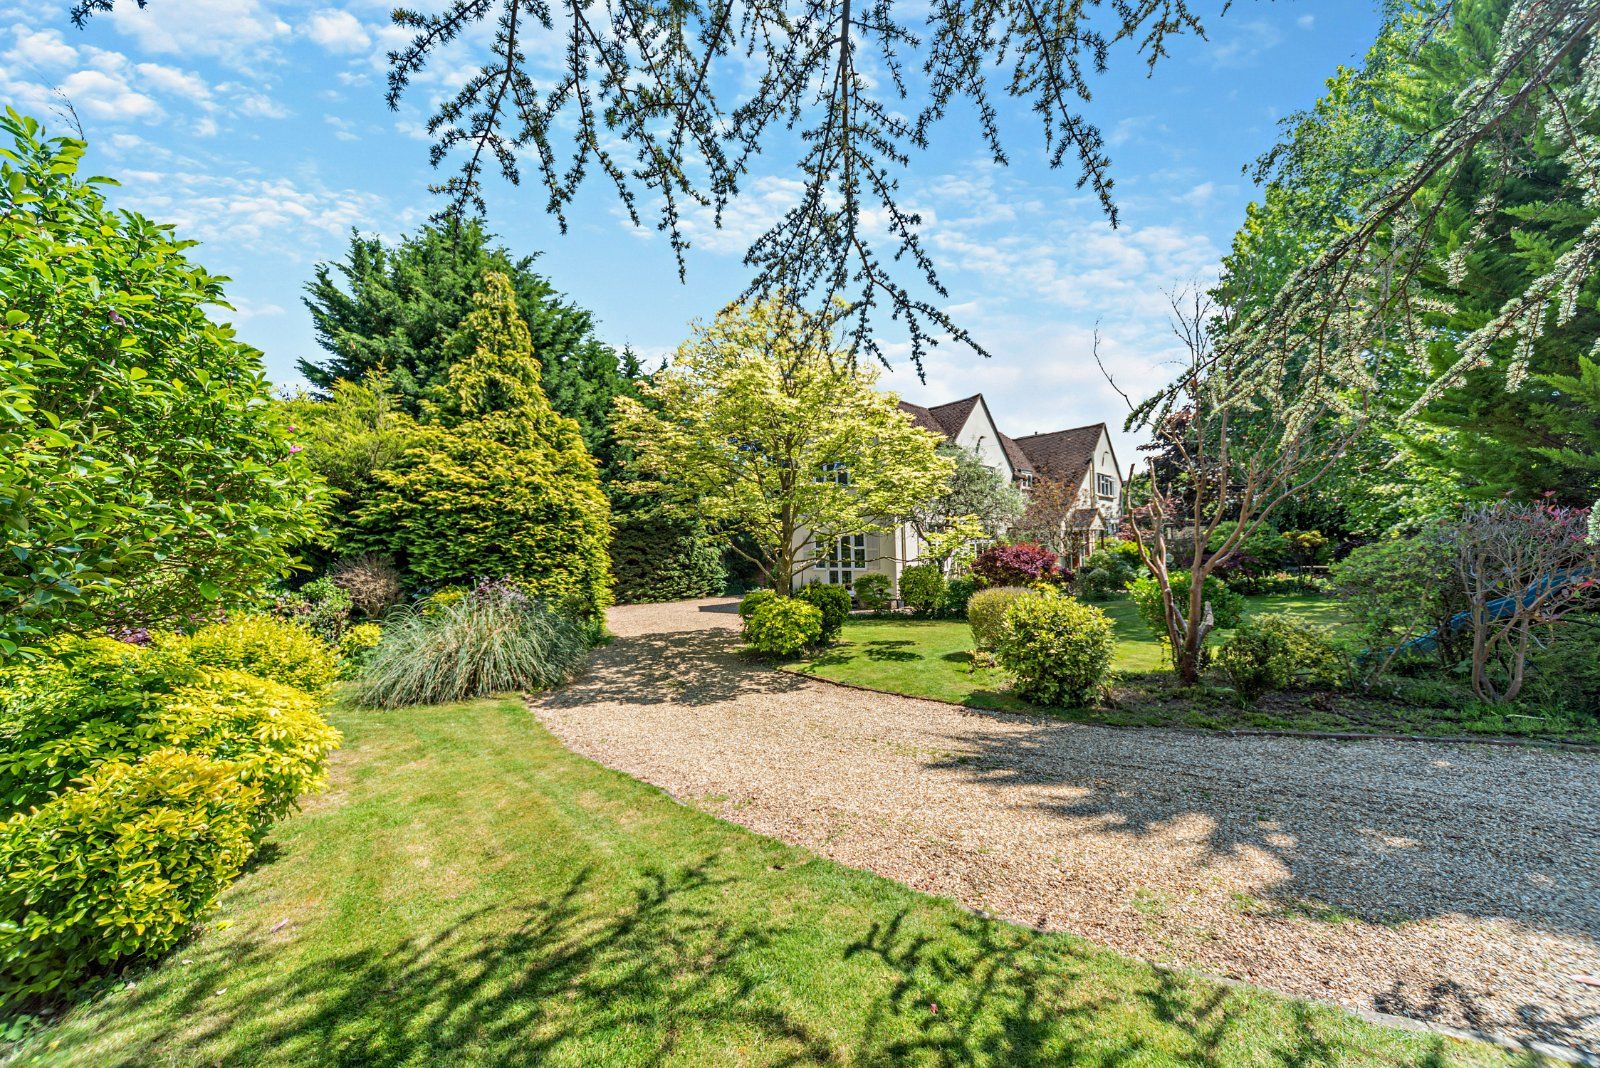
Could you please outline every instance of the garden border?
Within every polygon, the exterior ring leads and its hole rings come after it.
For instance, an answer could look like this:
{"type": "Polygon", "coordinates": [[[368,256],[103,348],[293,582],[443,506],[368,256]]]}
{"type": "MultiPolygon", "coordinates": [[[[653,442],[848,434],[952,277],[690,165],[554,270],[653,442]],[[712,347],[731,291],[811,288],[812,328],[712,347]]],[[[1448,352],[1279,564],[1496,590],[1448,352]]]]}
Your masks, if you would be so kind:
{"type": "MultiPolygon", "coordinates": [[[[1576,752],[1600,754],[1600,745],[1559,739],[1524,739],[1504,736],[1438,735],[1397,734],[1257,728],[1219,728],[1214,730],[1178,725],[1155,727],[1086,722],[1062,719],[1058,721],[1109,730],[1134,732],[1157,730],[1177,732],[1204,737],[1258,737],[1357,742],[1413,742],[1460,745],[1472,744],[1512,748],[1531,748],[1559,752],[1576,752]]],[[[1013,716],[1043,720],[1053,718],[1050,713],[983,708],[964,702],[881,689],[832,679],[783,666],[775,666],[775,670],[798,677],[857,691],[928,701],[984,714],[1013,716]]]]}

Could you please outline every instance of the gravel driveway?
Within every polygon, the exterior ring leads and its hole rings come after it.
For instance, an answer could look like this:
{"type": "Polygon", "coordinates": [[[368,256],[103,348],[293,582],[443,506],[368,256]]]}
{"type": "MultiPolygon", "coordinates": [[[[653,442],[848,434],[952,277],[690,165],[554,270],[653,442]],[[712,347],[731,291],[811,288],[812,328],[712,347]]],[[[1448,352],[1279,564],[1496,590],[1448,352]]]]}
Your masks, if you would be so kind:
{"type": "Polygon", "coordinates": [[[1124,731],[970,710],[928,701],[857,691],[770,670],[738,657],[734,601],[718,600],[616,608],[609,619],[617,638],[575,685],[535,703],[536,715],[570,748],[749,828],[1022,924],[1074,933],[1148,960],[1193,968],[1313,998],[1600,1052],[1600,988],[1580,980],[1600,981],[1600,762],[1589,756],[1475,746],[1240,738],[1155,730],[1124,731]]]}

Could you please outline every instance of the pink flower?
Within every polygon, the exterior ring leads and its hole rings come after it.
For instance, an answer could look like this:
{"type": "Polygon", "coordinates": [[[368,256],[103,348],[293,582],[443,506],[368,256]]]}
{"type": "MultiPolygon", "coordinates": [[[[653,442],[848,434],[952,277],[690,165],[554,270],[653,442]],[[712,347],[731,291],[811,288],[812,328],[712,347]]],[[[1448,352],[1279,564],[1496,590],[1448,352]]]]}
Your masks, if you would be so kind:
{"type": "Polygon", "coordinates": [[[290,445],[288,450],[291,455],[303,451],[303,447],[297,444],[290,445]]]}

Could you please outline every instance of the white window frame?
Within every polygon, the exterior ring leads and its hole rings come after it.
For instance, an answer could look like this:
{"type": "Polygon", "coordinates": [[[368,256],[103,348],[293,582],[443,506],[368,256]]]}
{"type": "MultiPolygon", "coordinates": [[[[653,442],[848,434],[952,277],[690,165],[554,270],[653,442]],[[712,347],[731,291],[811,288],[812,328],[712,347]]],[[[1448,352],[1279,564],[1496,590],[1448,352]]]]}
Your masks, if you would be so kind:
{"type": "Polygon", "coordinates": [[[851,588],[856,577],[869,571],[865,533],[839,536],[826,543],[818,539],[814,544],[817,559],[816,568],[828,583],[851,588]]]}
{"type": "Polygon", "coordinates": [[[1114,481],[1111,475],[1100,472],[1097,476],[1097,489],[1101,497],[1109,499],[1115,497],[1115,486],[1114,481]]]}

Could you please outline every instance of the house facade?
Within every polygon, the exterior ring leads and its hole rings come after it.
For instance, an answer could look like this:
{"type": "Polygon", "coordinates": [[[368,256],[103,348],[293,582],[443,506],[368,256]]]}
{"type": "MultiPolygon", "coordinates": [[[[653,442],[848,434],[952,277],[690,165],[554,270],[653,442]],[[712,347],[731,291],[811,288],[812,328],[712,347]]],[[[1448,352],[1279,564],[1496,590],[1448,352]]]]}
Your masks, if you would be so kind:
{"type": "MultiPolygon", "coordinates": [[[[900,408],[919,426],[972,453],[1026,493],[1053,493],[1071,547],[1061,560],[1063,567],[1074,568],[1119,527],[1123,479],[1105,423],[1014,438],[1002,432],[982,393],[971,397],[928,408],[901,401],[900,408]]],[[[926,547],[910,523],[902,523],[884,532],[844,536],[829,544],[810,547],[816,562],[797,576],[797,584],[825,582],[850,586],[859,575],[871,572],[887,573],[898,589],[900,573],[907,567],[923,561],[926,547]]]]}

